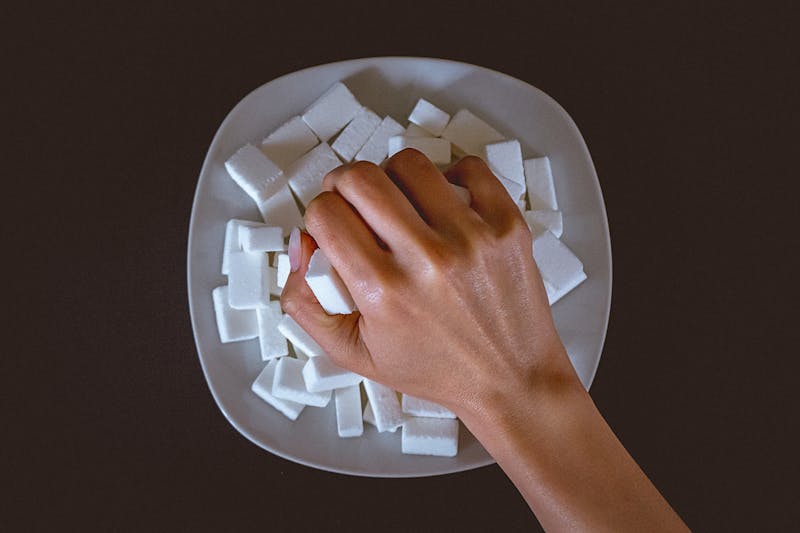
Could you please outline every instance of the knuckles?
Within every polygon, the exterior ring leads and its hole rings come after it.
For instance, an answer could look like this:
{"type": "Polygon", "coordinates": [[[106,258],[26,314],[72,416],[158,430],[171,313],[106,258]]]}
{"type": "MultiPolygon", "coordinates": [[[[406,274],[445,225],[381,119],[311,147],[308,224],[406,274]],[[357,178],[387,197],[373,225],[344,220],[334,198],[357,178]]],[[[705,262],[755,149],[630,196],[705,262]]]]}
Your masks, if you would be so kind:
{"type": "Polygon", "coordinates": [[[336,220],[336,204],[341,201],[341,197],[337,193],[329,191],[323,191],[313,199],[311,201],[306,208],[304,218],[305,222],[308,227],[318,228],[330,224],[335,224],[336,220]]]}
{"type": "Polygon", "coordinates": [[[466,173],[481,172],[485,172],[490,169],[488,167],[482,158],[474,155],[467,155],[458,161],[455,166],[460,170],[466,173]]]}
{"type": "Polygon", "coordinates": [[[408,147],[398,152],[388,159],[386,163],[386,171],[397,173],[406,172],[423,167],[431,164],[429,160],[423,153],[416,149],[408,147]]]}
{"type": "Polygon", "coordinates": [[[377,172],[382,172],[380,167],[368,161],[358,161],[340,167],[326,175],[323,180],[323,189],[331,190],[336,189],[344,189],[356,186],[364,181],[377,172]]]}

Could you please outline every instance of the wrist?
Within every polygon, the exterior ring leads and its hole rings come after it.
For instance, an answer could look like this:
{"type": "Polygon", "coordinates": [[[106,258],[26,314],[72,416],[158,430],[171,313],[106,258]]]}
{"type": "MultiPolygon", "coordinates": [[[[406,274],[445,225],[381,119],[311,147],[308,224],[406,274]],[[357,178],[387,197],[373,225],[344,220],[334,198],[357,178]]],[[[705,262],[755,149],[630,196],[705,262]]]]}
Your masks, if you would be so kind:
{"type": "Polygon", "coordinates": [[[540,363],[529,369],[514,371],[502,376],[493,376],[492,385],[481,388],[485,392],[479,396],[472,396],[455,409],[458,416],[476,437],[488,448],[492,443],[483,441],[504,436],[509,437],[522,428],[550,433],[558,428],[559,421],[570,418],[570,414],[576,411],[590,399],[563,349],[559,346],[549,357],[539,358],[540,363]]]}

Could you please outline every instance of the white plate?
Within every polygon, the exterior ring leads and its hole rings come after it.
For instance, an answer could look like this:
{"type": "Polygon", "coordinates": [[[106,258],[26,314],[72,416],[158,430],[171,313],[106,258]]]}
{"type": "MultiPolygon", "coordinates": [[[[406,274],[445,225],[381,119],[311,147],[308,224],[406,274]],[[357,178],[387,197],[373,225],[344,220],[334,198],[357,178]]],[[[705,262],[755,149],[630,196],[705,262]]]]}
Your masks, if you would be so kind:
{"type": "Polygon", "coordinates": [[[378,433],[367,424],[362,438],[342,439],[337,436],[333,401],[326,409],[308,408],[293,423],[254,395],[249,387],[263,366],[256,340],[221,345],[216,328],[211,296],[212,288],[227,283],[220,271],[225,223],[229,218],[261,219],[255,205],[226,174],[223,163],[242,144],[258,141],[305,107],[336,81],[344,80],[360,101],[382,115],[389,114],[403,124],[417,99],[424,97],[450,113],[467,107],[510,138],[520,139],[525,157],[547,153],[551,159],[558,201],[564,215],[564,240],[583,261],[589,279],[553,307],[556,325],[584,385],[588,387],[596,372],[606,332],[611,295],[611,252],[604,202],[590,155],[574,122],[555,101],[531,85],[501,73],[468,64],[436,59],[391,57],[353,60],[323,65],[288,74],[259,87],[239,102],[222,123],[212,142],[200,173],[191,217],[188,248],[188,291],[192,322],[201,363],[211,391],[221,411],[236,429],[257,445],[284,458],[321,469],[348,474],[384,477],[426,476],[457,472],[490,464],[494,461],[462,425],[458,456],[451,459],[400,454],[400,434],[378,433]]]}

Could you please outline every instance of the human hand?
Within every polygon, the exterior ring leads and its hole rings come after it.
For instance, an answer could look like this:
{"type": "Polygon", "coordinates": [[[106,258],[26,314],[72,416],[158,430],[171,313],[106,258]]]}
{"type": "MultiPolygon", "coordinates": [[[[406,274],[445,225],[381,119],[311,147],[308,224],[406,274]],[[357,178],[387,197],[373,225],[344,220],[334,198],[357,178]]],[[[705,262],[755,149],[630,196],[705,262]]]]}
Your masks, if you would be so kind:
{"type": "Polygon", "coordinates": [[[403,392],[439,402],[454,411],[479,409],[494,397],[516,388],[530,392],[532,384],[552,376],[572,373],[552,321],[544,287],[531,254],[531,234],[516,205],[481,159],[467,156],[443,174],[425,156],[414,150],[405,150],[392,157],[383,169],[366,161],[342,166],[325,176],[322,194],[309,204],[305,217],[308,233],[292,244],[296,270],[289,276],[282,295],[283,307],[322,347],[337,364],[403,392]],[[309,259],[317,245],[323,250],[349,290],[359,310],[351,315],[326,315],[303,280],[309,259]],[[447,181],[468,188],[473,199],[469,207],[458,196],[447,181]]]}

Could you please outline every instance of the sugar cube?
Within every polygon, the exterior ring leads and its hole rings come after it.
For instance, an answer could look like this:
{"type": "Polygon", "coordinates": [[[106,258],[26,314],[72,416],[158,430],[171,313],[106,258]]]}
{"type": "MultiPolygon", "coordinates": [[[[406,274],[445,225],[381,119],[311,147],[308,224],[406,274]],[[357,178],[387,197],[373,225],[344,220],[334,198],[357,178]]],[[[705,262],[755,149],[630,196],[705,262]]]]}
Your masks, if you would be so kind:
{"type": "Polygon", "coordinates": [[[362,376],[340,367],[332,362],[328,356],[322,355],[308,359],[303,370],[303,375],[307,389],[311,392],[319,392],[356,385],[363,380],[362,376]]]}
{"type": "Polygon", "coordinates": [[[307,206],[310,201],[321,192],[323,178],[327,173],[341,165],[341,162],[327,143],[323,142],[290,165],[286,170],[289,186],[303,205],[307,206]]]}
{"type": "Polygon", "coordinates": [[[288,185],[284,185],[281,189],[265,202],[257,205],[264,221],[269,225],[282,227],[283,236],[288,236],[291,231],[294,227],[303,227],[303,218],[288,185]]]}
{"type": "Polygon", "coordinates": [[[386,386],[369,379],[364,379],[364,387],[372,409],[375,419],[375,424],[379,432],[383,432],[401,425],[404,423],[405,419],[395,391],[386,386]]]}
{"type": "Polygon", "coordinates": [[[326,354],[314,339],[304,330],[300,326],[290,315],[284,314],[278,325],[278,329],[293,345],[297,347],[310,357],[315,357],[326,354]]]}
{"type": "Polygon", "coordinates": [[[381,123],[381,118],[369,109],[363,108],[335,140],[331,147],[345,162],[350,162],[359,150],[361,149],[381,123]]]}
{"type": "Polygon", "coordinates": [[[361,436],[363,433],[363,424],[361,406],[361,397],[359,385],[357,384],[342,388],[337,388],[334,393],[338,435],[343,438],[361,436]]]}
{"type": "Polygon", "coordinates": [[[251,252],[259,252],[280,251],[284,251],[284,242],[282,228],[263,225],[257,226],[239,225],[239,240],[244,251],[251,252]]]}
{"type": "Polygon", "coordinates": [[[403,426],[401,438],[401,447],[402,453],[409,454],[428,455],[453,457],[457,454],[458,446],[458,433],[459,421],[451,419],[446,419],[411,417],[403,426]]]}
{"type": "Polygon", "coordinates": [[[290,343],[292,350],[294,354],[297,359],[302,361],[306,361],[310,359],[311,358],[300,349],[296,346],[290,343]]]}
{"type": "Polygon", "coordinates": [[[496,175],[497,178],[505,188],[509,195],[515,202],[519,202],[525,193],[525,186],[517,182],[506,178],[500,175],[496,175]]]}
{"type": "Polygon", "coordinates": [[[275,371],[272,393],[275,397],[282,399],[294,401],[298,403],[318,407],[325,407],[329,402],[331,398],[331,391],[317,392],[309,392],[306,387],[302,371],[305,363],[297,359],[289,357],[284,357],[279,359],[275,371]]]}
{"type": "MultiPolygon", "coordinates": [[[[377,427],[374,414],[368,400],[363,412],[363,421],[377,427]]],[[[386,431],[394,433],[400,425],[391,428],[386,430],[386,431]]]]}
{"type": "Polygon", "coordinates": [[[346,86],[342,82],[337,82],[330,88],[307,109],[301,117],[314,132],[321,141],[326,142],[348,124],[363,107],[346,86]]]}
{"type": "Polygon", "coordinates": [[[538,158],[528,159],[523,162],[524,170],[531,210],[558,210],[558,207],[549,157],[546,156],[538,158]]]}
{"type": "Polygon", "coordinates": [[[496,143],[487,144],[484,148],[484,158],[489,166],[495,174],[498,174],[507,179],[512,180],[524,186],[525,180],[522,155],[521,146],[518,140],[509,140],[496,143]]]}
{"type": "Polygon", "coordinates": [[[278,359],[272,359],[264,368],[251,386],[252,391],[263,400],[274,407],[291,420],[296,420],[305,407],[305,405],[300,403],[275,397],[272,393],[275,371],[278,363],[278,359]]]}
{"type": "Polygon", "coordinates": [[[354,302],[343,282],[319,247],[312,253],[305,278],[306,282],[327,314],[351,314],[355,309],[354,302]]]}
{"type": "Polygon", "coordinates": [[[407,126],[405,132],[402,134],[407,137],[436,137],[426,130],[412,123],[407,126]]]}
{"type": "Polygon", "coordinates": [[[442,133],[441,137],[450,141],[461,153],[481,156],[485,145],[497,142],[504,140],[504,136],[485,122],[466,109],[461,109],[452,118],[442,133]]]}
{"type": "Polygon", "coordinates": [[[258,204],[265,201],[278,191],[285,182],[285,178],[280,168],[260,150],[251,144],[247,144],[242,147],[225,162],[226,169],[233,180],[258,204]]]}
{"type": "Polygon", "coordinates": [[[450,115],[424,99],[420,98],[409,116],[409,121],[426,130],[435,136],[441,135],[450,120],[450,115]]]}
{"type": "Polygon", "coordinates": [[[266,276],[268,289],[269,294],[273,296],[280,297],[282,293],[282,288],[277,286],[277,268],[268,266],[265,276],[266,276]]]}
{"type": "Polygon", "coordinates": [[[434,402],[408,395],[403,394],[402,399],[402,411],[406,414],[418,417],[441,418],[456,418],[456,415],[448,409],[434,402]]]}
{"type": "Polygon", "coordinates": [[[240,226],[249,226],[256,227],[265,226],[262,223],[253,221],[236,219],[232,219],[227,222],[224,241],[223,256],[221,273],[227,275],[229,271],[229,257],[231,253],[238,252],[243,250],[239,238],[240,226]]]}
{"type": "Polygon", "coordinates": [[[236,309],[252,309],[266,305],[269,301],[268,287],[266,282],[267,260],[266,254],[260,253],[235,252],[230,254],[229,263],[229,304],[236,309]]]}
{"type": "Polygon", "coordinates": [[[281,307],[279,301],[270,301],[267,306],[257,308],[256,311],[259,341],[261,356],[264,361],[275,358],[285,356],[289,354],[287,339],[278,331],[277,327],[282,317],[281,307]]]}
{"type": "Polygon", "coordinates": [[[537,211],[525,211],[524,216],[534,236],[539,234],[546,230],[552,232],[555,236],[560,238],[563,232],[563,219],[561,211],[545,210],[537,211]]]}
{"type": "Polygon", "coordinates": [[[317,145],[319,141],[317,137],[300,116],[295,116],[285,123],[263,140],[260,147],[263,153],[280,168],[284,169],[294,161],[317,145]]]}
{"type": "Polygon", "coordinates": [[[256,312],[250,309],[244,310],[235,309],[230,306],[229,302],[228,285],[217,287],[212,290],[212,297],[215,313],[218,331],[221,343],[227,343],[251,339],[257,337],[259,332],[256,316],[256,312]]]}
{"type": "Polygon", "coordinates": [[[451,184],[454,190],[457,194],[467,205],[471,205],[471,195],[468,189],[454,184],[451,184]]]}
{"type": "Polygon", "coordinates": [[[277,273],[276,284],[279,288],[283,288],[285,285],[291,270],[290,265],[290,259],[287,253],[282,253],[277,255],[277,273]]]}
{"type": "Polygon", "coordinates": [[[533,255],[543,279],[552,286],[554,302],[576,287],[586,279],[582,263],[571,250],[550,232],[546,230],[533,239],[533,255]]]}
{"type": "Polygon", "coordinates": [[[379,164],[387,157],[388,149],[388,138],[402,134],[405,130],[403,126],[387,115],[383,120],[354,158],[355,161],[369,161],[375,164],[379,164]]]}
{"type": "Polygon", "coordinates": [[[435,164],[449,164],[451,160],[450,142],[444,139],[432,137],[408,137],[400,135],[389,138],[388,143],[388,156],[391,157],[396,153],[406,148],[413,148],[419,150],[435,164]]]}
{"type": "Polygon", "coordinates": [[[588,278],[584,271],[582,271],[576,275],[570,283],[566,284],[559,288],[555,288],[550,283],[545,282],[545,288],[547,293],[549,305],[553,305],[562,299],[567,294],[588,278]]]}

